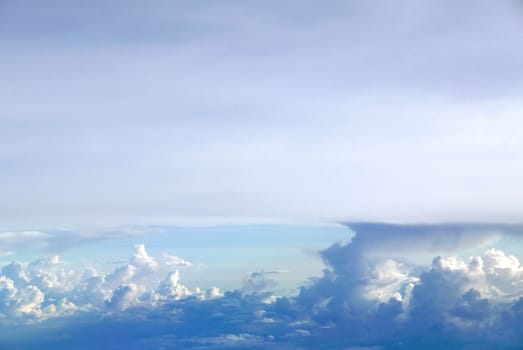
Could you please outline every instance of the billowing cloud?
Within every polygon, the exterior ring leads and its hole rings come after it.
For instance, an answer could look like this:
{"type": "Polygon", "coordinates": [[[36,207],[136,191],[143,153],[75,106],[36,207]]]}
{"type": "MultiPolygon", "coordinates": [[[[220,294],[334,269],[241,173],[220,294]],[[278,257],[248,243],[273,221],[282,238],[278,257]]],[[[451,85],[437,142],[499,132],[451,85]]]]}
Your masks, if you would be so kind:
{"type": "Polygon", "coordinates": [[[258,293],[270,290],[275,287],[277,283],[269,277],[272,274],[276,274],[281,273],[278,271],[256,271],[258,272],[253,272],[244,278],[242,292],[245,293],[258,293]]]}
{"type": "MultiPolygon", "coordinates": [[[[101,345],[93,334],[104,334],[109,327],[113,333],[104,340],[104,346],[127,349],[174,347],[192,349],[224,349],[239,348],[268,349],[304,349],[308,348],[355,349],[516,349],[523,344],[520,330],[523,325],[523,266],[517,257],[489,247],[482,254],[459,259],[456,255],[434,256],[430,265],[415,265],[401,261],[393,250],[389,257],[385,253],[391,246],[432,247],[437,251],[441,247],[449,253],[479,245],[490,238],[491,226],[475,241],[468,235],[479,227],[463,225],[450,231],[448,226],[429,226],[381,225],[379,231],[369,226],[352,227],[357,232],[350,243],[333,245],[321,253],[326,265],[323,276],[309,281],[296,296],[283,296],[272,293],[276,282],[270,276],[281,271],[258,271],[244,277],[244,289],[222,293],[216,287],[205,291],[191,290],[180,283],[182,277],[178,269],[172,269],[160,279],[150,277],[172,267],[172,260],[182,261],[181,266],[187,265],[182,258],[163,259],[150,256],[143,245],[136,245],[134,255],[110,273],[102,273],[91,269],[79,272],[68,271],[58,257],[44,259],[28,264],[11,264],[4,267],[0,276],[0,311],[5,329],[13,329],[12,335],[3,334],[3,343],[30,348],[39,344],[56,348],[91,347],[101,345]],[[24,329],[31,332],[45,332],[43,340],[35,336],[22,339],[15,337],[24,329]],[[445,240],[450,237],[454,242],[460,242],[456,248],[445,240]],[[56,338],[58,333],[72,336],[56,338]],[[19,330],[12,327],[13,322],[18,324],[19,330]]],[[[504,234],[500,228],[494,235],[504,234]]]]}
{"type": "Polygon", "coordinates": [[[124,310],[130,307],[140,305],[154,306],[159,301],[173,300],[196,295],[199,299],[213,298],[220,295],[218,288],[213,288],[208,291],[191,290],[179,283],[179,273],[177,269],[190,266],[189,262],[179,257],[167,255],[158,259],[149,255],[143,244],[136,244],[134,253],[127,262],[107,274],[91,269],[80,271],[68,269],[58,256],[37,260],[27,264],[23,264],[14,262],[3,267],[0,276],[0,319],[11,319],[16,322],[35,322],[79,312],[112,312],[124,310]]]}

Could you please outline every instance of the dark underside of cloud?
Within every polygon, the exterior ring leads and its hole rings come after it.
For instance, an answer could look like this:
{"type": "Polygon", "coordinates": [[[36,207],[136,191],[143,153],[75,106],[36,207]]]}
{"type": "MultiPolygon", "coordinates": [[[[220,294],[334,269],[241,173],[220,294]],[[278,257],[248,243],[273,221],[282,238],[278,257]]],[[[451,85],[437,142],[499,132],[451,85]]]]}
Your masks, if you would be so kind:
{"type": "MultiPolygon", "coordinates": [[[[294,298],[274,296],[270,291],[271,286],[270,273],[259,272],[252,275],[244,289],[224,293],[190,293],[179,286],[177,274],[169,274],[169,289],[165,281],[156,290],[158,297],[152,302],[139,294],[139,285],[130,283],[115,285],[108,297],[97,307],[87,308],[88,303],[76,303],[77,311],[40,320],[35,316],[35,298],[26,298],[26,304],[16,303],[16,283],[4,283],[0,290],[4,319],[0,334],[0,347],[8,349],[174,349],[467,349],[522,349],[523,342],[523,268],[516,258],[494,249],[466,260],[436,256],[429,266],[413,266],[398,260],[396,251],[390,251],[394,259],[383,254],[388,250],[408,246],[412,249],[450,252],[472,247],[495,235],[517,234],[519,227],[470,225],[430,226],[368,225],[352,225],[357,234],[349,244],[335,244],[321,253],[326,266],[322,277],[309,281],[294,298]],[[19,308],[12,308],[8,317],[8,302],[17,304],[19,308]],[[28,319],[30,300],[34,317],[28,319]]],[[[143,247],[139,247],[131,264],[138,271],[158,263],[147,255],[143,247]]],[[[12,267],[1,273],[5,280],[13,281],[13,271],[12,267]]],[[[46,296],[42,296],[40,304],[45,304],[46,296]]]]}
{"type": "Polygon", "coordinates": [[[228,293],[220,300],[204,301],[193,299],[174,302],[154,310],[138,308],[130,309],[118,315],[101,317],[92,315],[49,321],[45,326],[39,325],[26,326],[22,331],[5,328],[3,332],[14,332],[1,345],[6,349],[91,349],[95,348],[112,349],[169,349],[173,348],[194,349],[228,349],[233,348],[248,349],[366,349],[520,349],[523,342],[523,299],[504,305],[492,305],[488,300],[479,298],[476,292],[470,291],[446,303],[452,304],[440,308],[439,302],[420,295],[416,307],[405,320],[399,319],[404,309],[400,301],[381,303],[373,312],[351,312],[346,305],[333,305],[322,312],[312,312],[295,300],[281,298],[270,304],[265,304],[259,296],[243,296],[239,293],[228,293]],[[447,316],[466,323],[466,327],[446,320],[447,316]]]}

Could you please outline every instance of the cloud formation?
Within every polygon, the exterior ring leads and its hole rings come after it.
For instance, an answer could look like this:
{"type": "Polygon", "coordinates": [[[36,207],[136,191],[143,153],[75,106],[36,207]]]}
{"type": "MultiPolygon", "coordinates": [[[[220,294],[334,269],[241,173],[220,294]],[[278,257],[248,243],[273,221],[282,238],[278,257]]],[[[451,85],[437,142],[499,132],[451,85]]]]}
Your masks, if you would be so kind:
{"type": "Polygon", "coordinates": [[[407,1],[392,4],[388,1],[330,1],[328,6],[310,1],[219,2],[163,1],[96,1],[81,6],[62,0],[24,2],[3,0],[0,5],[0,50],[11,53],[0,62],[0,76],[10,83],[0,86],[0,157],[4,171],[0,172],[1,190],[2,225],[9,227],[93,224],[93,217],[105,224],[158,224],[228,220],[259,222],[265,219],[333,221],[343,219],[388,220],[488,220],[511,221],[521,219],[523,134],[521,83],[522,76],[521,15],[509,1],[407,1]]]}
{"type": "Polygon", "coordinates": [[[105,273],[91,269],[81,271],[69,270],[57,255],[46,259],[40,259],[27,264],[13,262],[2,268],[0,278],[0,319],[18,322],[37,322],[50,318],[74,314],[81,312],[112,312],[124,310],[132,306],[146,305],[155,306],[159,301],[174,300],[189,296],[196,296],[202,299],[218,296],[220,292],[215,288],[208,291],[191,291],[180,283],[178,269],[189,267],[190,263],[179,257],[168,255],[158,258],[149,256],[143,244],[136,244],[134,253],[125,264],[117,267],[111,272],[105,273]]]}
{"type": "MultiPolygon", "coordinates": [[[[221,349],[243,348],[264,349],[419,349],[515,349],[523,345],[523,338],[520,331],[523,324],[523,266],[517,258],[498,249],[488,248],[481,254],[464,259],[453,256],[434,256],[429,266],[406,264],[392,251],[393,257],[386,256],[384,247],[407,245],[450,249],[448,243],[449,227],[391,225],[354,227],[356,235],[351,242],[335,244],[321,252],[326,266],[322,277],[307,282],[296,296],[275,295],[272,291],[275,283],[269,276],[280,271],[259,271],[245,277],[243,289],[221,293],[216,287],[206,291],[190,290],[180,283],[180,271],[173,268],[172,260],[180,261],[180,269],[188,264],[180,258],[156,258],[149,255],[143,245],[136,245],[134,254],[126,263],[105,274],[92,270],[80,272],[68,271],[58,257],[22,264],[13,263],[4,267],[0,276],[0,311],[5,329],[12,329],[13,335],[2,334],[3,343],[30,348],[38,343],[56,348],[106,346],[124,349],[154,348],[221,349]],[[22,329],[36,334],[25,339],[17,338],[22,329]],[[164,268],[170,270],[159,280],[153,277],[164,268]],[[58,339],[54,332],[69,335],[58,339]],[[22,327],[14,330],[13,322],[22,327]],[[379,251],[379,256],[372,251],[374,247],[379,251]],[[46,335],[38,339],[38,332],[46,335]]],[[[481,244],[486,235],[475,242],[465,237],[454,237],[453,242],[464,242],[459,249],[481,244]]],[[[458,230],[454,225],[453,236],[463,231],[467,235],[479,227],[462,225],[458,230]]]]}

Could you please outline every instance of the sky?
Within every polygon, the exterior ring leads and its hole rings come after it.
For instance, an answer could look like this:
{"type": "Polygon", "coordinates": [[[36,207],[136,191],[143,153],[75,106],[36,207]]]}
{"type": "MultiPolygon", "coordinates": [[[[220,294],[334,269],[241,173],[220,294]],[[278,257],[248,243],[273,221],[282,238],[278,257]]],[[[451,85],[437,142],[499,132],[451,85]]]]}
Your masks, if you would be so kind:
{"type": "Polygon", "coordinates": [[[523,185],[523,4],[520,0],[292,1],[130,1],[0,0],[0,349],[322,349],[367,350],[426,349],[520,349],[523,344],[523,242],[523,185]]]}

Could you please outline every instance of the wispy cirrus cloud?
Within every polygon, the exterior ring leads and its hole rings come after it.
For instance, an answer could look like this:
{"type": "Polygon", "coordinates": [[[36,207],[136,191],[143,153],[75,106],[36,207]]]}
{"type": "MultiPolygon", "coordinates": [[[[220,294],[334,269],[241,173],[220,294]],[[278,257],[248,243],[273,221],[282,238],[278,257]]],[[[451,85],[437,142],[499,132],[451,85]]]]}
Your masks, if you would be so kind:
{"type": "Polygon", "coordinates": [[[0,254],[6,254],[13,253],[18,250],[23,249],[31,248],[38,249],[45,249],[48,245],[48,241],[52,236],[44,232],[38,231],[22,231],[18,232],[10,231],[5,232],[0,232],[0,254]]]}

